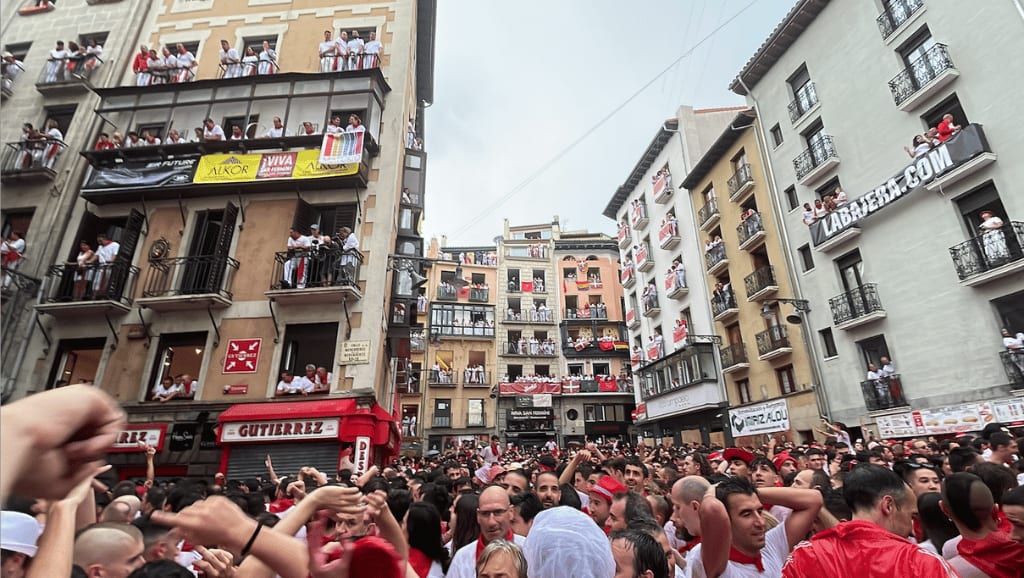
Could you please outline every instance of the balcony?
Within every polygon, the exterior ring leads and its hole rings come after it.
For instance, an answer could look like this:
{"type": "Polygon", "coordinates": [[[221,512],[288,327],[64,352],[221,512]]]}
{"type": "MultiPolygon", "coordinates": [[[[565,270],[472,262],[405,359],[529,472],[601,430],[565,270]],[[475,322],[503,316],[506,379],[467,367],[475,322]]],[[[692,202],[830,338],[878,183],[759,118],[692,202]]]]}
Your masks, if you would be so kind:
{"type": "Polygon", "coordinates": [[[414,330],[410,331],[409,348],[411,353],[423,353],[425,350],[425,336],[423,330],[414,330]]]}
{"type": "Polygon", "coordinates": [[[663,343],[653,343],[646,348],[646,357],[648,361],[653,362],[660,359],[664,356],[664,348],[663,343]]]}
{"type": "Polygon", "coordinates": [[[563,331],[562,355],[568,358],[575,358],[598,357],[602,358],[627,356],[630,350],[623,336],[624,332],[620,328],[616,328],[617,337],[606,336],[594,339],[588,336],[574,338],[563,331]]]}
{"type": "Polygon", "coordinates": [[[653,181],[653,189],[652,193],[655,203],[660,204],[667,204],[671,199],[674,192],[672,186],[671,176],[666,169],[663,173],[658,175],[653,181]]]}
{"type": "Polygon", "coordinates": [[[763,245],[766,235],[761,218],[759,213],[753,212],[737,226],[737,231],[740,249],[749,251],[763,245]]]}
{"type": "Polygon", "coordinates": [[[841,330],[848,330],[882,319],[886,317],[886,311],[882,305],[878,296],[876,284],[865,284],[830,299],[829,304],[832,314],[835,327],[841,330]]]}
{"type": "Polygon", "coordinates": [[[861,381],[861,387],[865,405],[869,412],[882,411],[910,406],[904,396],[900,375],[896,374],[872,380],[861,381]]]}
{"type": "Polygon", "coordinates": [[[840,160],[834,145],[832,135],[821,135],[810,143],[809,147],[793,160],[795,172],[800,184],[807,186],[822,179],[832,168],[839,164],[840,160]]]}
{"type": "Polygon", "coordinates": [[[517,259],[545,260],[548,259],[548,245],[536,243],[527,245],[507,245],[506,254],[506,258],[517,259]]]}
{"type": "Polygon", "coordinates": [[[543,341],[524,339],[516,341],[506,341],[502,342],[501,356],[510,357],[558,357],[557,344],[552,340],[545,340],[543,341]]]}
{"type": "Polygon", "coordinates": [[[801,121],[809,117],[809,113],[818,107],[819,103],[814,82],[807,82],[795,91],[794,98],[788,105],[789,115],[793,126],[796,127],[802,123],[801,121]]]}
{"type": "Polygon", "coordinates": [[[624,224],[620,224],[618,228],[617,237],[618,245],[620,249],[627,249],[631,244],[632,240],[632,236],[630,228],[624,224]]]}
{"type": "Polygon", "coordinates": [[[770,265],[764,265],[756,270],[745,278],[744,281],[748,301],[753,302],[761,301],[777,292],[779,287],[776,279],[774,275],[774,268],[770,265]]]}
{"type": "Polygon", "coordinates": [[[724,321],[733,316],[738,314],[739,310],[735,298],[731,289],[724,289],[721,293],[714,295],[711,302],[714,321],[724,321]]]}
{"type": "Polygon", "coordinates": [[[651,270],[654,266],[653,258],[651,256],[646,242],[642,242],[634,249],[634,259],[637,270],[645,272],[651,270]]]}
{"type": "Polygon", "coordinates": [[[467,412],[466,421],[466,428],[482,428],[487,427],[485,414],[476,412],[467,412]]]}
{"type": "Polygon", "coordinates": [[[729,261],[727,257],[725,244],[718,244],[711,247],[705,254],[706,267],[708,275],[717,275],[718,273],[727,269],[729,261]]]}
{"type": "Polygon", "coordinates": [[[448,428],[452,427],[451,420],[451,416],[434,416],[432,420],[432,428],[448,428]]]}
{"type": "Polygon", "coordinates": [[[671,249],[678,245],[681,239],[678,230],[678,223],[673,215],[670,220],[660,227],[658,235],[659,245],[662,249],[671,249]]]}
{"type": "Polygon", "coordinates": [[[636,275],[635,270],[631,263],[627,260],[627,264],[620,273],[620,279],[621,285],[625,288],[630,288],[634,286],[636,282],[636,275]]]}
{"type": "Polygon", "coordinates": [[[44,65],[36,85],[37,90],[44,95],[65,94],[87,91],[91,85],[91,78],[94,74],[104,63],[102,59],[94,55],[89,55],[88,58],[68,59],[48,59],[44,65]]]}
{"type": "Polygon", "coordinates": [[[458,301],[458,289],[452,285],[445,283],[443,283],[438,285],[437,289],[436,300],[443,301],[458,301]]]}
{"type": "Polygon", "coordinates": [[[632,228],[636,230],[640,230],[647,226],[649,222],[649,217],[646,206],[646,203],[640,201],[633,204],[630,213],[630,223],[632,228]]]}
{"type": "Polygon", "coordinates": [[[667,296],[672,299],[680,299],[688,293],[688,288],[685,283],[685,275],[675,271],[671,271],[665,275],[664,284],[667,296]]]}
{"type": "Polygon", "coordinates": [[[1024,385],[1024,351],[1011,351],[1007,350],[1000,352],[1000,359],[1010,383],[1015,385],[1014,389],[1021,389],[1024,385]]]}
{"type": "Polygon", "coordinates": [[[231,257],[214,255],[159,259],[150,261],[143,287],[143,297],[136,300],[138,306],[159,311],[173,311],[228,307],[232,304],[233,295],[229,288],[234,274],[240,263],[231,257]]]}
{"type": "Polygon", "coordinates": [[[890,80],[888,84],[897,108],[903,112],[909,112],[923,106],[925,102],[953,81],[959,76],[959,72],[955,67],[944,44],[936,44],[915,60],[906,68],[890,80]]]}
{"type": "Polygon", "coordinates": [[[46,0],[42,0],[38,2],[26,1],[24,6],[17,11],[20,16],[26,16],[48,12],[54,10],[55,6],[54,2],[46,0]]]}
{"type": "Polygon", "coordinates": [[[950,248],[950,251],[960,283],[966,286],[978,286],[996,279],[1018,274],[1024,269],[1024,253],[1021,248],[1024,243],[1024,222],[1012,221],[1006,226],[985,232],[981,235],[950,248]]]}
{"type": "Polygon", "coordinates": [[[643,298],[643,314],[645,317],[652,318],[660,315],[661,311],[658,299],[656,294],[650,295],[643,298]]]}
{"type": "Polygon", "coordinates": [[[464,387],[489,387],[493,385],[491,373],[485,370],[481,367],[469,368],[463,371],[463,379],[462,383],[464,387]]]}
{"type": "Polygon", "coordinates": [[[536,309],[512,310],[506,313],[505,320],[505,324],[554,324],[553,311],[545,307],[536,309]]]}
{"type": "Polygon", "coordinates": [[[698,217],[699,227],[702,231],[706,231],[718,223],[720,215],[716,199],[710,198],[698,212],[698,217]]]}
{"type": "Polygon", "coordinates": [[[762,361],[768,360],[790,354],[793,350],[789,339],[787,327],[783,325],[778,325],[756,334],[756,340],[759,357],[757,358],[762,361]]]}
{"type": "Polygon", "coordinates": [[[639,318],[636,313],[635,309],[631,309],[626,312],[626,324],[629,329],[636,329],[640,327],[640,322],[639,318]]]}
{"type": "Polygon", "coordinates": [[[16,268],[3,267],[0,271],[0,299],[4,303],[3,312],[5,324],[18,319],[18,314],[14,311],[20,311],[24,304],[36,298],[42,281],[19,272],[16,268]]]}
{"type": "Polygon", "coordinates": [[[3,182],[22,181],[53,181],[57,173],[55,166],[61,155],[65,152],[66,146],[64,142],[53,139],[40,139],[6,143],[0,170],[0,176],[3,182]]]}
{"type": "Polygon", "coordinates": [[[470,287],[468,298],[470,302],[479,303],[487,303],[489,300],[489,287],[470,287]]]}
{"type": "Polygon", "coordinates": [[[750,365],[745,351],[745,347],[743,343],[737,343],[726,347],[721,348],[720,353],[722,368],[722,372],[728,374],[748,369],[750,365]]]}
{"type": "Polygon", "coordinates": [[[447,388],[455,388],[458,384],[458,378],[460,375],[460,370],[452,368],[445,369],[438,366],[436,369],[431,369],[425,370],[425,381],[430,387],[447,388]]]}
{"type": "Polygon", "coordinates": [[[730,178],[727,183],[731,201],[739,203],[745,199],[747,193],[752,191],[754,183],[752,176],[752,170],[749,163],[744,163],[730,178]]]}
{"type": "Polygon", "coordinates": [[[58,317],[80,318],[85,315],[113,313],[126,313],[130,311],[139,269],[121,261],[108,264],[94,264],[80,270],[76,264],[64,264],[52,266],[49,270],[49,290],[44,302],[36,306],[36,310],[58,317]]]}
{"type": "Polygon", "coordinates": [[[606,307],[595,307],[573,308],[566,308],[564,311],[564,321],[608,321],[608,316],[606,307]]]}
{"type": "Polygon", "coordinates": [[[830,238],[826,241],[820,244],[815,246],[815,250],[819,252],[830,252],[840,247],[845,245],[850,241],[860,236],[861,232],[861,227],[857,224],[853,224],[838,234],[830,238]]]}
{"type": "Polygon", "coordinates": [[[876,19],[882,38],[888,42],[901,28],[907,28],[903,26],[919,15],[919,11],[924,5],[922,0],[891,0],[882,3],[885,9],[876,19]]]}
{"type": "Polygon", "coordinates": [[[275,253],[274,269],[271,286],[264,294],[275,302],[283,305],[318,304],[339,303],[345,301],[355,301],[362,298],[362,292],[358,284],[359,274],[364,255],[357,251],[343,251],[339,248],[316,250],[295,250],[275,253]]]}

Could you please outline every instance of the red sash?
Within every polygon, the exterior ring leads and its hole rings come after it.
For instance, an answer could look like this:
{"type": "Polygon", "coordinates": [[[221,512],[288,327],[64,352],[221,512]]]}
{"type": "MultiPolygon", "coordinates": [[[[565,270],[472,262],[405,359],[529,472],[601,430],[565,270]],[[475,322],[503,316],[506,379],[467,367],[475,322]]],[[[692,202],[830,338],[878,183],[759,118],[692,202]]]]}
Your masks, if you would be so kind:
{"type": "Polygon", "coordinates": [[[750,564],[755,566],[759,572],[764,572],[764,568],[760,552],[757,553],[756,557],[752,557],[742,553],[734,547],[731,547],[729,556],[729,560],[735,562],[743,564],[750,564]]]}
{"type": "Polygon", "coordinates": [[[688,541],[685,545],[679,547],[678,550],[681,554],[685,554],[701,543],[701,538],[702,537],[698,536],[692,540],[688,541]]]}
{"type": "Polygon", "coordinates": [[[409,563],[417,575],[421,578],[425,578],[429,572],[432,565],[433,561],[422,552],[415,548],[409,548],[409,563]]]}
{"type": "MultiPolygon", "coordinates": [[[[479,558],[484,549],[486,545],[481,534],[478,538],[476,546],[475,556],[475,560],[479,558]]],[[[511,529],[510,529],[504,538],[506,541],[514,543],[514,535],[511,529]]]]}

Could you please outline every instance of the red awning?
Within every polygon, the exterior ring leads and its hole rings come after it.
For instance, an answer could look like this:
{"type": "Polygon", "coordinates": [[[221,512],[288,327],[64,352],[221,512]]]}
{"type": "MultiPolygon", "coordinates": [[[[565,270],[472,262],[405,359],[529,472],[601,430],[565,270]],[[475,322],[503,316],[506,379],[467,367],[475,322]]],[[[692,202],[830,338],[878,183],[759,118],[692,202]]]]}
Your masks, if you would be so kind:
{"type": "Polygon", "coordinates": [[[308,401],[253,403],[236,404],[226,410],[217,418],[219,422],[231,422],[265,420],[282,420],[324,417],[341,417],[361,415],[369,415],[380,421],[395,421],[379,404],[374,403],[370,409],[358,408],[356,400],[351,398],[308,401]]]}

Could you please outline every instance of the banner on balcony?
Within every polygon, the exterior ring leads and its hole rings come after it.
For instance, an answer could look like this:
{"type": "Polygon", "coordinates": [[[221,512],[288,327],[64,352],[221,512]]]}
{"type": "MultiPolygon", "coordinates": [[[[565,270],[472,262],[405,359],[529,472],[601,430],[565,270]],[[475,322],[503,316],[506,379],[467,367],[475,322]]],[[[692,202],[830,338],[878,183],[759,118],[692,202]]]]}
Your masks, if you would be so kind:
{"type": "Polygon", "coordinates": [[[504,395],[525,394],[529,395],[544,394],[551,394],[560,395],[562,392],[562,385],[558,382],[516,382],[512,383],[504,382],[499,385],[499,392],[504,395]]]}
{"type": "Polygon", "coordinates": [[[787,401],[783,399],[730,410],[729,415],[734,437],[762,434],[766,434],[790,430],[787,401]]]}
{"type": "Polygon", "coordinates": [[[325,165],[358,164],[362,158],[364,132],[347,132],[343,133],[325,133],[319,157],[320,164],[325,165]]]}
{"type": "Polygon", "coordinates": [[[989,423],[997,422],[1012,425],[1024,422],[1024,402],[1017,399],[1007,399],[988,402],[972,403],[887,415],[876,418],[879,436],[892,438],[918,436],[955,434],[982,430],[989,423]]]}
{"type": "Polygon", "coordinates": [[[204,155],[200,158],[195,173],[194,182],[200,184],[216,184],[250,182],[283,179],[309,179],[348,176],[356,174],[359,167],[358,163],[325,165],[319,161],[319,150],[311,149],[302,151],[246,154],[220,154],[204,155]]]}
{"type": "Polygon", "coordinates": [[[883,210],[899,199],[927,185],[936,179],[961,166],[975,157],[990,150],[981,125],[972,124],[965,127],[953,138],[915,159],[898,173],[858,198],[854,199],[815,222],[809,228],[814,245],[818,246],[854,226],[862,219],[883,210]]]}
{"type": "Polygon", "coordinates": [[[83,192],[119,189],[133,189],[186,186],[192,183],[193,176],[199,157],[185,159],[179,159],[149,162],[126,162],[113,167],[97,167],[92,170],[83,188],[83,192]]]}

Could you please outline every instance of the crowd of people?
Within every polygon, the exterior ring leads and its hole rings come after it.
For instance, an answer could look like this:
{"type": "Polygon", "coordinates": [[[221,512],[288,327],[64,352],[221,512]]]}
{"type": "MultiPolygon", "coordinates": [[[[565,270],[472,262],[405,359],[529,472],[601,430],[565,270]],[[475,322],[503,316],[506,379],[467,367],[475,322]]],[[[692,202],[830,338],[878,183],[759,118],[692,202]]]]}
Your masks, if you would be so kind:
{"type": "Polygon", "coordinates": [[[913,136],[911,147],[904,147],[905,152],[912,158],[916,158],[925,154],[957,135],[962,127],[959,125],[955,124],[954,116],[950,113],[946,113],[935,127],[930,128],[923,134],[913,136]]]}
{"type": "Polygon", "coordinates": [[[38,130],[30,123],[24,123],[18,146],[17,156],[11,169],[18,170],[26,170],[37,168],[52,170],[59,156],[63,153],[65,147],[64,135],[60,129],[57,120],[51,118],[46,121],[44,130],[38,130]]]}
{"type": "Polygon", "coordinates": [[[566,314],[568,318],[585,319],[589,318],[602,319],[607,319],[608,315],[607,310],[607,304],[603,302],[592,303],[584,303],[582,307],[566,309],[566,314]]]}
{"type": "Polygon", "coordinates": [[[286,245],[286,256],[282,269],[282,277],[279,284],[282,289],[304,289],[308,287],[323,287],[354,283],[356,279],[356,269],[361,260],[358,240],[349,227],[341,227],[333,238],[320,232],[319,224],[314,223],[309,226],[310,234],[306,235],[294,228],[290,229],[286,245]]]}
{"type": "Polygon", "coordinates": [[[380,67],[381,42],[377,40],[375,31],[370,31],[368,40],[364,41],[357,30],[352,30],[351,35],[342,29],[337,39],[332,40],[332,31],[325,29],[323,41],[319,45],[319,56],[321,64],[321,72],[332,72],[350,70],[360,70],[380,67]]]}
{"type": "MultiPolygon", "coordinates": [[[[89,36],[81,45],[74,41],[70,41],[65,45],[64,41],[57,41],[55,47],[50,50],[44,73],[43,82],[48,84],[68,81],[74,77],[81,77],[102,64],[103,46],[89,36]]],[[[18,64],[23,70],[23,65],[18,64]]]]}
{"type": "Polygon", "coordinates": [[[310,465],[279,473],[268,454],[265,474],[232,477],[156,479],[156,450],[141,443],[146,459],[146,478],[119,480],[102,459],[125,423],[118,403],[93,387],[76,385],[31,396],[3,407],[2,531],[0,537],[4,578],[82,576],[123,578],[204,576],[208,578],[361,578],[497,578],[829,577],[1015,578],[1024,572],[1024,468],[1019,440],[1003,425],[990,422],[981,432],[946,439],[852,440],[844,424],[824,422],[828,441],[797,444],[776,435],[754,445],[726,447],[683,444],[572,443],[561,449],[552,438],[541,447],[517,448],[495,436],[483,447],[467,444],[358,471],[346,449],[336,470],[322,471],[310,465]]]}
{"type": "Polygon", "coordinates": [[[278,396],[299,395],[305,396],[314,393],[327,393],[330,389],[333,376],[325,367],[307,363],[304,375],[295,375],[294,371],[290,370],[283,371],[280,375],[280,380],[277,385],[276,392],[278,396]]]}
{"type": "Polygon", "coordinates": [[[546,303],[542,301],[539,302],[535,301],[532,308],[524,304],[524,309],[521,310],[509,307],[506,312],[506,321],[512,321],[552,322],[553,318],[551,309],[547,307],[546,303]]]}
{"type": "Polygon", "coordinates": [[[173,399],[194,399],[199,387],[199,383],[193,379],[191,375],[186,373],[175,375],[167,375],[161,378],[161,381],[153,389],[149,400],[164,403],[173,399]]]}
{"type": "MultiPolygon", "coordinates": [[[[195,72],[199,64],[195,55],[182,43],[178,43],[173,47],[165,46],[158,51],[156,46],[149,48],[145,45],[140,45],[139,52],[134,55],[132,66],[136,86],[145,86],[191,82],[195,79],[195,72]]],[[[226,47],[226,41],[222,41],[222,48],[226,47]]],[[[237,58],[237,51],[231,49],[234,53],[237,58]]]]}
{"type": "Polygon", "coordinates": [[[556,355],[557,343],[553,340],[549,338],[539,339],[535,336],[526,337],[521,335],[517,340],[510,340],[508,343],[508,349],[507,353],[513,355],[520,355],[535,356],[539,355],[550,356],[556,355]]]}
{"type": "Polygon", "coordinates": [[[804,203],[804,211],[802,215],[802,219],[805,224],[809,226],[815,222],[826,217],[829,214],[848,203],[848,197],[841,187],[837,186],[832,194],[827,194],[821,199],[815,199],[813,206],[809,203],[804,203]]]}
{"type": "Polygon", "coordinates": [[[659,307],[657,287],[653,281],[651,281],[645,286],[641,295],[641,299],[645,312],[659,307]]]}
{"type": "MultiPolygon", "coordinates": [[[[686,283],[685,266],[680,256],[673,259],[673,261],[666,273],[666,278],[671,284],[670,292],[676,288],[683,288],[687,287],[686,283]]],[[[665,284],[669,287],[669,282],[665,284]]]]}

